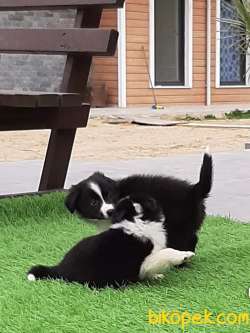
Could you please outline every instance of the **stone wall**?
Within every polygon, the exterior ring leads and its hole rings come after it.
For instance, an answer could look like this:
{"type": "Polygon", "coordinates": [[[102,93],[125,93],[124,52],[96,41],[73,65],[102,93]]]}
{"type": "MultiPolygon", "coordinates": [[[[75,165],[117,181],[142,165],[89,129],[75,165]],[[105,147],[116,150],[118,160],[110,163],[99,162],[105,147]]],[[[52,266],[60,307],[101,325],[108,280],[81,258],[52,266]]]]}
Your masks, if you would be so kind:
{"type": "MultiPolygon", "coordinates": [[[[57,91],[60,85],[63,73],[65,62],[65,56],[27,55],[0,54],[0,89],[6,89],[10,90],[14,89],[21,90],[26,90],[57,91]]],[[[0,28],[8,28],[21,27],[25,28],[38,27],[49,27],[53,28],[72,27],[74,22],[75,12],[71,10],[64,11],[54,11],[18,12],[0,12],[0,28]]]]}

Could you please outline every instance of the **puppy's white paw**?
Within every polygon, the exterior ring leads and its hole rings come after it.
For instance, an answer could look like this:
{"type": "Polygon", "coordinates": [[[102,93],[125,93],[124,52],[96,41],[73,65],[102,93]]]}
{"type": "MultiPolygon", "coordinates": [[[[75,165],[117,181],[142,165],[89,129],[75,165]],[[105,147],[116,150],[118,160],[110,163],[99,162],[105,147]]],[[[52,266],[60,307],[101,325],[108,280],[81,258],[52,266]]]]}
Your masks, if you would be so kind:
{"type": "Polygon", "coordinates": [[[190,260],[190,259],[196,254],[190,251],[181,251],[170,249],[169,248],[170,261],[172,265],[177,266],[182,264],[190,260]]]}
{"type": "Polygon", "coordinates": [[[184,262],[186,262],[190,260],[191,258],[195,256],[195,253],[190,251],[184,251],[186,254],[184,260],[184,262]]]}
{"type": "Polygon", "coordinates": [[[28,274],[27,277],[28,280],[32,282],[35,281],[36,281],[36,279],[34,275],[32,274],[28,274]]]}
{"type": "Polygon", "coordinates": [[[164,274],[155,274],[152,278],[152,280],[160,280],[164,278],[164,274]]]}

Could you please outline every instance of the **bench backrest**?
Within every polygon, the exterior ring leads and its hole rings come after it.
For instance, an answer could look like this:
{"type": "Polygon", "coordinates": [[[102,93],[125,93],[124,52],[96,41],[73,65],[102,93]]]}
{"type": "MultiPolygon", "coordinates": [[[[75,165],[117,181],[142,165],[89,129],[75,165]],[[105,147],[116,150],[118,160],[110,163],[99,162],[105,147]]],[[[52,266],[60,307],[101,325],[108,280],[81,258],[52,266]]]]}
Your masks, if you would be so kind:
{"type": "Polygon", "coordinates": [[[0,53],[34,53],[57,54],[67,54],[67,59],[60,92],[83,93],[83,89],[86,85],[93,56],[97,55],[106,56],[110,56],[115,53],[118,36],[118,32],[114,30],[99,29],[103,8],[117,8],[123,6],[125,0],[0,0],[0,11],[42,10],[47,9],[51,10],[62,9],[77,9],[74,28],[66,29],[0,29],[0,53]]]}
{"type": "Polygon", "coordinates": [[[79,8],[83,9],[87,7],[92,7],[98,6],[104,8],[114,8],[123,7],[124,1],[126,0],[0,0],[0,10],[10,11],[13,10],[17,11],[18,10],[32,10],[55,9],[60,9],[79,8]]]}

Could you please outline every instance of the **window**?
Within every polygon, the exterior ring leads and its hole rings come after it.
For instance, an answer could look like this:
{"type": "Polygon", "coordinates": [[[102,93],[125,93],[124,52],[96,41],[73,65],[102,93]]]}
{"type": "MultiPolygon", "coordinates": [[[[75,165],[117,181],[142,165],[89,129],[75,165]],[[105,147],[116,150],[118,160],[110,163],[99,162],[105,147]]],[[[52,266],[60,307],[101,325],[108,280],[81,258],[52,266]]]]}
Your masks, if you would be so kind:
{"type": "Polygon", "coordinates": [[[240,34],[240,30],[236,27],[227,23],[222,20],[232,20],[237,19],[237,11],[233,4],[233,0],[221,0],[220,7],[221,18],[220,37],[220,85],[245,85],[246,63],[246,57],[243,53],[241,49],[241,44],[242,42],[240,34]]]}
{"type": "Polygon", "coordinates": [[[151,6],[150,10],[151,16],[151,22],[150,26],[151,30],[151,74],[153,81],[154,87],[182,87],[191,85],[190,76],[191,78],[192,56],[192,39],[190,40],[192,36],[192,0],[151,0],[151,6]]]}

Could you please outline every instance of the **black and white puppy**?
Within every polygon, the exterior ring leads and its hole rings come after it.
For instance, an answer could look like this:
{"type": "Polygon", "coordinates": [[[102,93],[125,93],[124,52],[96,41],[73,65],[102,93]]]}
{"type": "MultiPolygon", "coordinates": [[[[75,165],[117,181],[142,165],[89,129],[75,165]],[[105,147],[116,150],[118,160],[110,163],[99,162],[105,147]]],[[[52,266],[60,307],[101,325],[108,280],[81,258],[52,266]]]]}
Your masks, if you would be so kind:
{"type": "Polygon", "coordinates": [[[108,286],[117,287],[146,279],[151,279],[157,277],[166,271],[166,269],[172,265],[179,265],[192,257],[195,253],[187,251],[180,251],[169,248],[166,248],[167,244],[166,230],[164,224],[164,218],[162,210],[154,199],[141,194],[137,194],[123,199],[119,201],[112,215],[112,224],[109,229],[97,235],[86,238],[81,241],[70,250],[59,264],[51,267],[43,266],[36,266],[30,269],[27,276],[29,281],[33,281],[37,279],[61,279],[71,282],[77,282],[83,284],[87,284],[91,287],[101,288],[108,286]]]}
{"type": "Polygon", "coordinates": [[[170,177],[147,175],[136,175],[115,181],[107,177],[100,173],[96,173],[71,188],[65,202],[66,206],[71,213],[77,212],[81,217],[89,219],[107,219],[112,213],[113,205],[120,199],[134,193],[144,193],[154,198],[162,208],[165,218],[164,226],[167,231],[168,246],[175,249],[187,251],[194,251],[198,240],[197,233],[205,217],[205,200],[208,196],[211,189],[213,172],[212,157],[205,153],[201,169],[199,182],[195,184],[191,184],[185,181],[170,177]]]}

